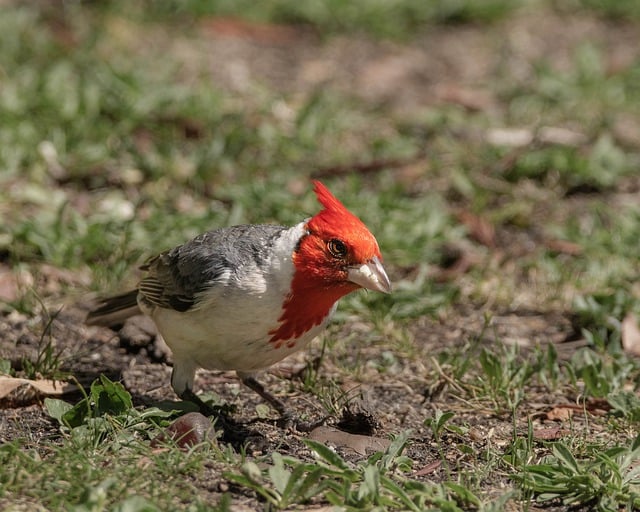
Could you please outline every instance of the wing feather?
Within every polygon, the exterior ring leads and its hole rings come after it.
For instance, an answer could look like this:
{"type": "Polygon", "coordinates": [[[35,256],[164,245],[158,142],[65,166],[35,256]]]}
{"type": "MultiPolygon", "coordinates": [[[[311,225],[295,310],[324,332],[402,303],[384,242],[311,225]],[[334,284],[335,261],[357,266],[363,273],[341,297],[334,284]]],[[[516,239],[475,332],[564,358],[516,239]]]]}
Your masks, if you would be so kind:
{"type": "Polygon", "coordinates": [[[232,282],[237,282],[240,277],[237,271],[248,265],[266,266],[268,259],[267,255],[276,237],[286,228],[275,225],[242,225],[207,232],[182,245],[153,257],[140,267],[148,273],[139,284],[139,292],[148,304],[183,312],[197,308],[205,293],[209,304],[218,287],[221,291],[232,282]]]}

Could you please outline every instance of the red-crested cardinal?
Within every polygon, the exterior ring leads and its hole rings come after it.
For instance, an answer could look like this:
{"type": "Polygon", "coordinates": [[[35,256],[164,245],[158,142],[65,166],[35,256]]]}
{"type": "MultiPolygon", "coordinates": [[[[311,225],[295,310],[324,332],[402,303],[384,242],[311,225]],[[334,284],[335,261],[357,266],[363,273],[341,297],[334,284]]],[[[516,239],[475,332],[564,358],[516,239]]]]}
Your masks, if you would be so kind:
{"type": "Polygon", "coordinates": [[[184,244],[149,259],[141,268],[147,272],[136,289],[105,300],[86,317],[89,325],[113,325],[141,312],[151,317],[173,354],[172,387],[181,398],[203,404],[193,391],[195,373],[198,368],[218,370],[235,370],[242,382],[271,404],[283,417],[287,413],[284,404],[264,389],[253,375],[304,347],[325,328],[341,297],[361,287],[390,294],[391,285],[383,266],[377,241],[361,220],[354,215],[318,181],[314,181],[314,191],[323,208],[318,214],[291,227],[275,225],[242,225],[209,231],[184,244]]]}

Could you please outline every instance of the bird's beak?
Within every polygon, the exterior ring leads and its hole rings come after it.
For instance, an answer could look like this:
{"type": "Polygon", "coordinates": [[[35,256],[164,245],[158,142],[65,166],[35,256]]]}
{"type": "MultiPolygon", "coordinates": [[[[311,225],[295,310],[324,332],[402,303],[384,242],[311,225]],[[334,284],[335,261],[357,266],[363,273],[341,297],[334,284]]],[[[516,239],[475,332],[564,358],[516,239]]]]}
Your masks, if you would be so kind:
{"type": "Polygon", "coordinates": [[[350,267],[348,271],[348,280],[364,288],[385,293],[391,293],[391,285],[388,277],[383,267],[381,261],[376,257],[374,257],[366,263],[359,266],[350,267]]]}

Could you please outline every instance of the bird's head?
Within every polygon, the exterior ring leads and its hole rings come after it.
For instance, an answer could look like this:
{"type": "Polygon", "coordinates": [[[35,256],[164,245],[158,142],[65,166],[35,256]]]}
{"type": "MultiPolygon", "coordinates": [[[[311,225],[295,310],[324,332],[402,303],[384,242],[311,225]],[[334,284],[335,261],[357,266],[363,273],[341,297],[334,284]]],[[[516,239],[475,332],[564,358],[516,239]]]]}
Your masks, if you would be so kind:
{"type": "Polygon", "coordinates": [[[363,288],[387,293],[391,291],[390,281],[382,265],[382,258],[376,239],[360,219],[353,214],[319,181],[314,181],[314,191],[323,209],[306,223],[307,234],[301,239],[293,258],[296,268],[301,274],[315,285],[331,290],[339,297],[359,288],[363,288]]]}
{"type": "Polygon", "coordinates": [[[296,339],[314,326],[321,324],[328,316],[334,304],[343,296],[359,288],[364,288],[387,293],[391,291],[390,281],[382,265],[382,259],[376,239],[362,222],[354,215],[320,182],[314,180],[314,190],[323,209],[305,224],[306,233],[299,240],[292,257],[295,269],[290,291],[284,304],[278,327],[270,331],[272,343],[278,348],[286,344],[290,348],[295,347],[296,339]]]}

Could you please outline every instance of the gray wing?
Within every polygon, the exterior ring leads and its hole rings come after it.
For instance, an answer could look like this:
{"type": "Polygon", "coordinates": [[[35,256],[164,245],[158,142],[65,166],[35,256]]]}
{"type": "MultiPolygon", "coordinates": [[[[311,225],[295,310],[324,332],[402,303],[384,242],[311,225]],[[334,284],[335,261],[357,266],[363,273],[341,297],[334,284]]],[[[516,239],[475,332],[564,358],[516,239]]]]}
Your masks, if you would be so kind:
{"type": "Polygon", "coordinates": [[[247,264],[252,264],[260,267],[267,263],[267,255],[276,238],[287,228],[275,225],[242,225],[206,232],[182,245],[151,258],[141,268],[149,273],[139,284],[139,291],[147,302],[160,307],[185,312],[197,305],[201,292],[216,286],[227,286],[236,278],[238,269],[247,264]]]}

